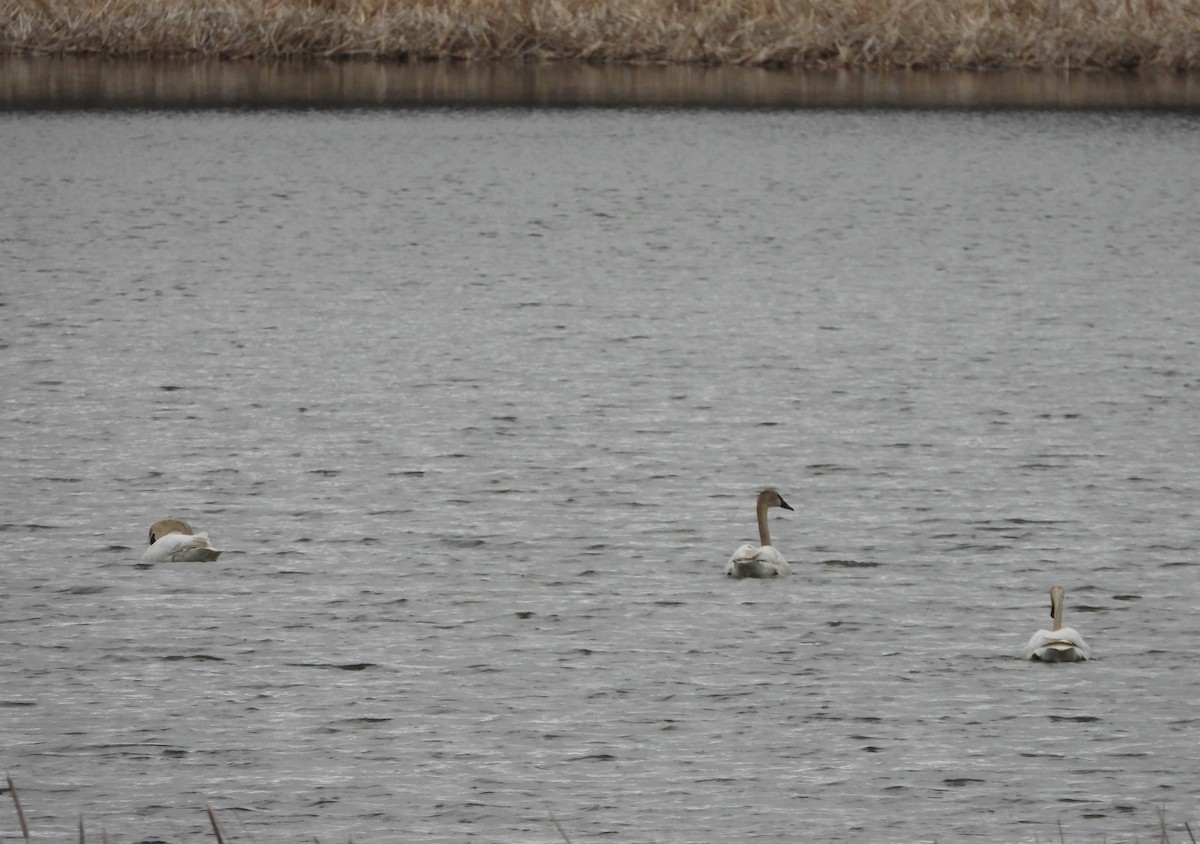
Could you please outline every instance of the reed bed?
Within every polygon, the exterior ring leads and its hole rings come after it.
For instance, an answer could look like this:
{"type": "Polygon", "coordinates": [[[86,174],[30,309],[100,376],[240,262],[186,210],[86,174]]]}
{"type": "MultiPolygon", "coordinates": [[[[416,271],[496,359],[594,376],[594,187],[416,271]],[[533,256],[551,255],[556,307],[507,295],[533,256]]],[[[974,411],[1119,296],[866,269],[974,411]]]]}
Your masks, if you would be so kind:
{"type": "Polygon", "coordinates": [[[1194,0],[0,0],[0,53],[244,59],[365,58],[392,61],[474,61],[628,63],[676,63],[781,67],[991,69],[1155,69],[1180,72],[1200,70],[1200,5],[1194,0]]]}

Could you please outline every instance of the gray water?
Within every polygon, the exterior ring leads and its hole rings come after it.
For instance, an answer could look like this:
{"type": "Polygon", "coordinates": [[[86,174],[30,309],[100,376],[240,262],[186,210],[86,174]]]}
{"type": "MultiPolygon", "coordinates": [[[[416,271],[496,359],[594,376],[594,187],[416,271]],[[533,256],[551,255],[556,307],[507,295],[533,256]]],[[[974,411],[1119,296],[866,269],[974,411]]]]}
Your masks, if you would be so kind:
{"type": "MultiPolygon", "coordinates": [[[[93,841],[213,841],[204,804],[210,803],[232,841],[423,842],[1147,841],[1200,822],[1196,469],[1200,448],[1200,264],[1196,117],[1129,112],[427,111],[296,113],[145,113],[0,116],[3,147],[0,301],[0,749],[39,839],[72,840],[81,815],[93,841]],[[720,573],[734,547],[755,537],[754,495],[774,484],[796,509],[772,512],[772,536],[797,573],[776,581],[731,581],[720,573]],[[1092,642],[1094,660],[1043,667],[1016,658],[1032,631],[1045,625],[1051,584],[1067,587],[1067,620],[1092,642]],[[216,564],[141,564],[151,522],[184,517],[226,550],[216,564]]],[[[0,840],[20,837],[4,795],[0,840]]]]}

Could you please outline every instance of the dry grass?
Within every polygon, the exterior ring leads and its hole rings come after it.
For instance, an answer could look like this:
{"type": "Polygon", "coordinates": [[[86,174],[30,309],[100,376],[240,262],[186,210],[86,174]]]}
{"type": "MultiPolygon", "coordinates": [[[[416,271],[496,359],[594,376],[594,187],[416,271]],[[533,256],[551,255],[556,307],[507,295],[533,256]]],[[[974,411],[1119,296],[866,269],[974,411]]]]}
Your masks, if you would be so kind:
{"type": "Polygon", "coordinates": [[[1194,0],[452,0],[0,0],[0,53],[78,54],[133,57],[258,58],[371,58],[408,61],[456,60],[730,64],[750,66],[892,68],[1070,68],[1200,70],[1200,5],[1194,0]]]}

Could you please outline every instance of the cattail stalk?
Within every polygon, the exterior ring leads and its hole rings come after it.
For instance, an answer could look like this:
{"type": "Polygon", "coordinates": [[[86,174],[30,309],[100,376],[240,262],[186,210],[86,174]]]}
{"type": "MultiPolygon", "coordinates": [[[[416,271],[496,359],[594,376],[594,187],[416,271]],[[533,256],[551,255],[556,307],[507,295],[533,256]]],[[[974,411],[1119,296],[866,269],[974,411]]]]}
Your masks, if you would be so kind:
{"type": "Polygon", "coordinates": [[[28,842],[30,837],[28,824],[21,804],[18,792],[10,775],[6,775],[6,779],[8,788],[13,801],[24,840],[28,842]]]}

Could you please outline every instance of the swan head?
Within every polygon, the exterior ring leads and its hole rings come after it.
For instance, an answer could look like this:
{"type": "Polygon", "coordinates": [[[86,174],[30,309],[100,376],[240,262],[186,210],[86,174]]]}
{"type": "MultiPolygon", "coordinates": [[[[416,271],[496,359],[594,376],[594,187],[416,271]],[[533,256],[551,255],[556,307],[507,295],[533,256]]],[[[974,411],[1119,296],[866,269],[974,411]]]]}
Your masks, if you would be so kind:
{"type": "Polygon", "coordinates": [[[173,532],[189,535],[194,533],[190,525],[181,520],[175,519],[164,519],[158,521],[152,525],[149,531],[149,544],[152,545],[159,539],[173,532]]]}
{"type": "Polygon", "coordinates": [[[758,497],[758,501],[760,505],[767,508],[774,507],[786,509],[794,511],[792,507],[784,500],[777,490],[771,488],[767,488],[760,492],[758,497]]]}
{"type": "Polygon", "coordinates": [[[1064,589],[1061,585],[1056,585],[1051,587],[1050,592],[1050,614],[1052,618],[1057,616],[1061,612],[1061,608],[1063,604],[1065,594],[1064,589]]]}

